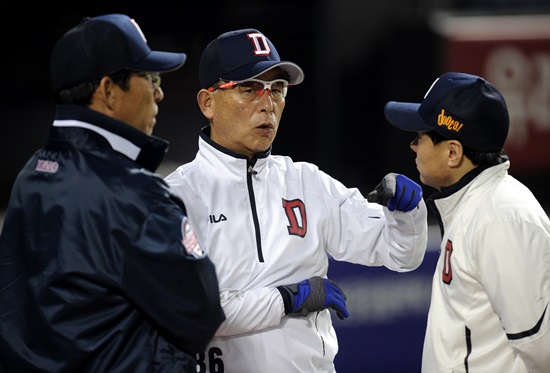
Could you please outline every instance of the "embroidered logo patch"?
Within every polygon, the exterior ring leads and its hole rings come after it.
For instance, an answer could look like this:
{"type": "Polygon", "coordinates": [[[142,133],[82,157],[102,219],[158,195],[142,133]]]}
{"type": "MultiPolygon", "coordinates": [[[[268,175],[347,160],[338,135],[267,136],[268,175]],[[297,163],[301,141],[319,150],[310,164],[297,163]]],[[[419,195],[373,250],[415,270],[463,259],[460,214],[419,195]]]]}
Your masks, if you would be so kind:
{"type": "Polygon", "coordinates": [[[186,217],[184,217],[182,221],[182,243],[187,253],[192,256],[196,258],[201,258],[205,256],[205,252],[202,249],[197,239],[193,229],[191,227],[186,217]]]}
{"type": "Polygon", "coordinates": [[[284,209],[290,224],[287,227],[289,235],[294,235],[304,238],[307,232],[307,223],[306,210],[304,202],[299,199],[289,200],[282,199],[282,205],[284,209]]]}
{"type": "Polygon", "coordinates": [[[271,52],[271,50],[268,43],[266,38],[263,34],[259,33],[251,33],[246,36],[253,42],[254,48],[254,54],[257,56],[269,56],[271,52]]]}
{"type": "Polygon", "coordinates": [[[36,171],[41,172],[51,173],[55,173],[59,170],[59,165],[57,161],[46,160],[42,159],[38,159],[37,162],[35,169],[36,171]]]}

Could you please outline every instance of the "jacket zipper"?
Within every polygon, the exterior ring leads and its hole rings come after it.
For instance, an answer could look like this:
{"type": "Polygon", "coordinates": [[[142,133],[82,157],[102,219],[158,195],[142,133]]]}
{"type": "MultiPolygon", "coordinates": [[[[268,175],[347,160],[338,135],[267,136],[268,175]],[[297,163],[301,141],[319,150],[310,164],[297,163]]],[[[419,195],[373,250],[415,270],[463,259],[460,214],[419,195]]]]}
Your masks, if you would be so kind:
{"type": "Polygon", "coordinates": [[[254,224],[256,240],[257,250],[258,256],[258,260],[263,263],[264,261],[261,242],[261,239],[259,223],[255,201],[255,198],[252,181],[252,177],[257,174],[252,165],[248,165],[247,174],[247,184],[249,193],[249,197],[252,210],[252,215],[254,224]]]}

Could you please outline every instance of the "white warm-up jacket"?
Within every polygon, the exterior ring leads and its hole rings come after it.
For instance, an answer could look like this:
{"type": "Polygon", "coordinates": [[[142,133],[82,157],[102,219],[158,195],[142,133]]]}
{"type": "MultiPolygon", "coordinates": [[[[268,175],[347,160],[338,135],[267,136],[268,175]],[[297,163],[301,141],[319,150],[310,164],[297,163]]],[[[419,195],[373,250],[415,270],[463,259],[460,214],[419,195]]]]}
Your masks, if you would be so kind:
{"type": "Polygon", "coordinates": [[[483,169],[475,169],[454,185],[430,197],[427,203],[435,205],[443,235],[440,250],[440,256],[433,279],[431,301],[423,354],[422,373],[473,372],[550,373],[550,222],[546,213],[530,191],[517,180],[508,174],[509,162],[483,169]]]}
{"type": "Polygon", "coordinates": [[[339,349],[329,310],[310,313],[307,317],[285,315],[283,301],[276,286],[295,283],[313,276],[327,277],[329,255],[336,260],[372,266],[384,266],[394,271],[404,272],[416,269],[423,260],[427,243],[427,210],[423,200],[412,212],[390,211],[378,204],[367,202],[358,189],[348,188],[310,163],[294,162],[288,157],[265,154],[251,166],[245,156],[234,153],[211,142],[207,128],[201,132],[198,151],[195,160],[178,168],[165,179],[183,199],[201,245],[215,265],[219,283],[221,301],[226,317],[203,356],[199,356],[199,371],[222,372],[335,372],[333,360],[339,349]]]}

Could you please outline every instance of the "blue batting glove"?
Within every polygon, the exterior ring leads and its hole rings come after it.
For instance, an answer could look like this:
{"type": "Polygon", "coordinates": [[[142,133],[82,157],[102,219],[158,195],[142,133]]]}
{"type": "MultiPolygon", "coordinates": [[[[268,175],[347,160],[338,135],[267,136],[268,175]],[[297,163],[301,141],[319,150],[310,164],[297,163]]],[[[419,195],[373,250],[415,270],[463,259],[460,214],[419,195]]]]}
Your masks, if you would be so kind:
{"type": "Polygon", "coordinates": [[[340,287],[331,280],[316,276],[298,283],[284,286],[279,286],[278,288],[282,295],[285,307],[285,313],[305,316],[310,312],[331,308],[336,311],[338,317],[341,319],[347,318],[349,313],[346,307],[346,296],[340,287]]]}
{"type": "Polygon", "coordinates": [[[397,210],[407,212],[412,210],[417,207],[422,197],[422,188],[417,183],[403,175],[394,173],[388,173],[383,179],[379,185],[371,192],[367,196],[367,201],[378,203],[384,205],[391,211],[397,210]]]}

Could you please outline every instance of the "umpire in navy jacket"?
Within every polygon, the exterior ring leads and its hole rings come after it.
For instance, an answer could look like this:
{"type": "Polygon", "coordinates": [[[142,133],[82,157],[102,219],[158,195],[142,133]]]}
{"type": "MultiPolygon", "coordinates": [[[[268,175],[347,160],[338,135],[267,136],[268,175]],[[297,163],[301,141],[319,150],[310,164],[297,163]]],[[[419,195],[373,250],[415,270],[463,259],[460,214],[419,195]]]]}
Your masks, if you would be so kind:
{"type": "Polygon", "coordinates": [[[176,70],[185,63],[185,53],[151,51],[137,23],[125,14],[110,14],[86,19],[61,37],[52,53],[51,72],[56,99],[59,103],[46,145],[31,157],[18,176],[13,187],[0,239],[0,372],[195,372],[195,352],[202,352],[225,317],[220,305],[218,284],[214,266],[201,249],[187,220],[184,204],[155,172],[167,150],[168,142],[152,136],[159,102],[165,97],[160,85],[160,73],[176,70]]]}

